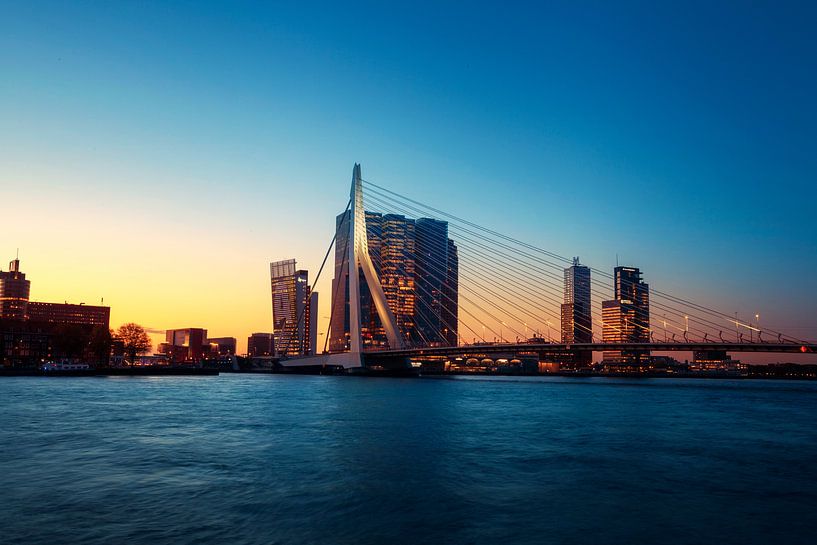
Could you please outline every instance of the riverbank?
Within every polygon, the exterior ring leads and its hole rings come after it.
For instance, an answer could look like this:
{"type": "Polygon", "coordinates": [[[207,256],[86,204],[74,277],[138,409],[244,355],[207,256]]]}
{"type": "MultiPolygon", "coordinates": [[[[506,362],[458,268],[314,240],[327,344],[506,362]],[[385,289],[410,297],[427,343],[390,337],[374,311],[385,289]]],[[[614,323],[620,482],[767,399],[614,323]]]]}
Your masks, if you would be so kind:
{"type": "Polygon", "coordinates": [[[0,369],[0,377],[40,376],[45,377],[85,377],[108,376],[216,376],[220,373],[218,369],[210,368],[151,366],[142,367],[87,369],[79,370],[59,370],[45,371],[37,369],[0,369]]]}

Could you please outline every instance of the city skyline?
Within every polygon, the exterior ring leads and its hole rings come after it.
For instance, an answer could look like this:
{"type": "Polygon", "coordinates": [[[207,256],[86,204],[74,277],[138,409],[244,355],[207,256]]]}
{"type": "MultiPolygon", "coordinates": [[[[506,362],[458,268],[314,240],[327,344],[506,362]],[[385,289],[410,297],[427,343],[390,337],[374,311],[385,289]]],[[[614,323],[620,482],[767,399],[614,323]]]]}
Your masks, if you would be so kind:
{"type": "MultiPolygon", "coordinates": [[[[445,37],[455,13],[443,7],[437,22],[409,16],[400,32],[404,45],[391,39],[388,11],[327,10],[327,21],[308,21],[289,8],[273,13],[265,9],[214,28],[221,8],[207,5],[197,12],[136,7],[132,18],[112,7],[55,9],[39,13],[25,5],[11,8],[15,26],[0,34],[2,68],[13,83],[1,89],[0,184],[13,202],[2,241],[6,261],[19,246],[34,300],[111,305],[111,326],[134,320],[153,330],[155,346],[166,329],[196,326],[239,338],[239,352],[252,332],[270,330],[266,263],[295,256],[306,270],[316,271],[334,228],[333,219],[344,196],[349,163],[364,161],[368,178],[427,202],[444,202],[459,216],[479,215],[482,223],[609,271],[619,258],[649,273],[650,284],[751,320],[758,313],[765,325],[804,337],[817,337],[816,280],[809,274],[780,276],[781,271],[809,270],[817,264],[817,226],[808,205],[815,196],[813,76],[803,55],[806,17],[763,11],[736,13],[716,6],[707,14],[712,25],[775,38],[747,45],[734,30],[716,34],[708,24],[659,9],[618,18],[602,5],[594,16],[579,12],[564,28],[535,28],[517,19],[496,47],[513,59],[506,67],[478,38],[480,29],[493,27],[486,14],[474,14],[459,32],[463,42],[440,55],[412,32],[423,28],[435,41],[445,37]],[[128,50],[141,34],[178,43],[170,28],[189,18],[201,24],[198,31],[186,30],[190,45],[163,59],[155,49],[128,50]],[[706,33],[722,55],[712,58],[690,33],[671,32],[673,25],[706,33]],[[352,23],[363,24],[372,40],[365,46],[341,38],[352,23]],[[662,37],[627,32],[649,23],[662,37]],[[92,33],[76,32],[91,17],[97,21],[92,33]],[[564,56],[551,52],[556,43],[564,43],[564,56]],[[574,31],[582,39],[557,42],[574,31]],[[533,44],[529,53],[515,48],[523,42],[533,44]],[[211,287],[234,285],[228,294],[211,287]]],[[[325,332],[329,296],[321,300],[319,332],[325,332]]],[[[331,294],[330,279],[314,289],[331,294]]]]}

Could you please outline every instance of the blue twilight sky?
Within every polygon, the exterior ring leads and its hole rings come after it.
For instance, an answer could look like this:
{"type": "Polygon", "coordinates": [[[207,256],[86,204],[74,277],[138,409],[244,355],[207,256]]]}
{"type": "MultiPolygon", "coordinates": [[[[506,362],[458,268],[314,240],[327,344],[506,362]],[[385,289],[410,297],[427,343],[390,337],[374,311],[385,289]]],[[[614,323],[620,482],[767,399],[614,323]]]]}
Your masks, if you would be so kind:
{"type": "Polygon", "coordinates": [[[622,263],[641,267],[650,285],[747,316],[760,312],[767,325],[817,339],[817,98],[817,4],[810,2],[482,2],[430,3],[198,2],[0,2],[0,184],[5,221],[0,238],[0,263],[19,246],[32,281],[32,298],[94,297],[101,282],[112,300],[114,323],[136,317],[156,328],[203,325],[179,322],[195,315],[227,336],[269,330],[268,260],[293,257],[315,271],[333,230],[334,215],[345,206],[352,164],[361,161],[365,178],[562,254],[577,255],[598,268],[612,268],[617,253],[622,263]],[[231,286],[242,292],[240,305],[221,300],[218,314],[204,304],[191,316],[178,309],[194,295],[217,293],[231,286]],[[144,316],[127,302],[135,295],[155,312],[144,316]],[[117,283],[105,284],[109,275],[129,284],[129,294],[117,294],[117,283]],[[237,315],[248,319],[237,331],[226,331],[237,315]]]}

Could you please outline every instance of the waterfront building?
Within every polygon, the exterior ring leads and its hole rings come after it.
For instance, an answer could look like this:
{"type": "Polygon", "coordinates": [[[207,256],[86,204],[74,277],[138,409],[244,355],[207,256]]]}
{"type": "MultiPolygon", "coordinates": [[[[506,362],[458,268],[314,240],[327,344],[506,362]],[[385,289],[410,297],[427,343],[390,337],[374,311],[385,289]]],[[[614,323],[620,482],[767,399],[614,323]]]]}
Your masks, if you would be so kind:
{"type": "Polygon", "coordinates": [[[415,222],[402,215],[386,214],[382,220],[382,232],[378,250],[379,254],[373,256],[373,262],[380,262],[380,271],[378,272],[385,296],[401,333],[408,343],[412,343],[416,340],[415,321],[416,298],[415,293],[415,222]]]}
{"type": "Polygon", "coordinates": [[[306,354],[314,355],[319,353],[323,348],[318,346],[317,338],[318,328],[318,292],[312,291],[310,286],[309,291],[309,298],[305,315],[305,322],[307,325],[307,329],[306,333],[307,337],[307,349],[306,354]]]}
{"type": "Polygon", "coordinates": [[[52,334],[48,324],[41,324],[15,319],[0,319],[0,368],[36,368],[52,357],[52,334]]]}
{"type": "MultiPolygon", "coordinates": [[[[335,265],[335,271],[332,284],[332,296],[330,314],[330,329],[329,352],[341,352],[349,349],[349,333],[350,329],[349,314],[349,286],[348,277],[349,227],[348,223],[349,215],[348,211],[336,216],[335,265]]],[[[363,281],[360,285],[361,291],[367,286],[363,281]]]]}
{"type": "Polygon", "coordinates": [[[738,360],[733,360],[731,356],[724,350],[703,350],[703,351],[693,351],[693,358],[688,367],[689,372],[694,373],[709,374],[740,375],[745,374],[747,370],[747,366],[738,360]]]}
{"type": "Polygon", "coordinates": [[[171,362],[195,362],[199,361],[210,354],[210,345],[208,342],[207,330],[200,328],[185,328],[183,329],[176,329],[166,330],[166,341],[159,345],[158,352],[168,357],[171,362]]]}
{"type": "MultiPolygon", "coordinates": [[[[649,287],[642,279],[640,269],[631,267],[615,267],[614,272],[614,300],[602,301],[603,342],[608,343],[648,343],[650,338],[649,287]]],[[[612,350],[604,352],[604,362],[619,365],[622,370],[639,370],[649,364],[649,350],[612,350]]]]}
{"type": "Polygon", "coordinates": [[[449,238],[447,242],[448,249],[447,254],[447,274],[445,283],[443,287],[443,293],[441,309],[441,324],[443,328],[443,337],[447,346],[457,346],[459,341],[458,336],[458,314],[459,264],[458,249],[453,240],[449,238]]]}
{"type": "MultiPolygon", "coordinates": [[[[593,339],[591,308],[591,271],[589,267],[580,265],[578,256],[573,261],[572,266],[564,269],[564,301],[561,307],[561,341],[566,344],[585,343],[591,343],[593,339]]],[[[588,367],[592,362],[592,351],[573,351],[561,359],[566,369],[579,369],[588,367]]]]}
{"type": "Polygon", "coordinates": [[[313,294],[308,282],[308,272],[304,270],[296,270],[296,260],[291,259],[270,263],[274,345],[275,355],[288,355],[295,356],[315,353],[316,338],[312,334],[317,332],[317,292],[313,294]],[[314,300],[315,312],[311,312],[309,307],[314,300]]]}
{"type": "MultiPolygon", "coordinates": [[[[424,218],[414,220],[398,214],[384,214],[366,212],[369,255],[379,279],[387,302],[401,334],[408,344],[434,346],[458,343],[458,258],[456,245],[447,236],[447,222],[424,218]]],[[[349,344],[348,243],[348,212],[336,217],[335,276],[333,282],[329,348],[331,352],[347,350],[349,344]]],[[[368,287],[359,271],[360,278],[361,335],[364,347],[381,347],[387,345],[385,333],[373,304],[368,287]]]]}
{"type": "Polygon", "coordinates": [[[247,355],[250,357],[257,357],[270,356],[274,353],[273,346],[273,333],[253,333],[248,337],[247,346],[247,355]]]}
{"type": "Polygon", "coordinates": [[[216,354],[220,356],[231,355],[235,355],[236,353],[237,340],[233,337],[221,337],[219,338],[208,338],[207,342],[210,346],[210,351],[212,354],[216,354]]]}
{"type": "Polygon", "coordinates": [[[27,318],[32,321],[53,323],[95,325],[109,329],[110,317],[110,306],[98,306],[81,304],[53,303],[29,301],[27,309],[27,318]]]}
{"type": "Polygon", "coordinates": [[[564,302],[561,307],[561,341],[568,344],[579,343],[592,343],[591,294],[591,268],[579,264],[579,258],[574,258],[572,266],[564,269],[564,302]]]}
{"type": "Polygon", "coordinates": [[[17,257],[9,263],[9,271],[4,271],[0,270],[0,319],[25,320],[30,292],[30,281],[26,279],[25,274],[20,271],[20,262],[17,257]]]}
{"type": "Polygon", "coordinates": [[[448,276],[448,226],[447,222],[426,218],[419,218],[415,224],[416,235],[415,258],[417,295],[418,301],[416,308],[416,327],[421,342],[428,346],[437,346],[445,344],[443,320],[443,302],[445,298],[444,291],[448,276]]]}

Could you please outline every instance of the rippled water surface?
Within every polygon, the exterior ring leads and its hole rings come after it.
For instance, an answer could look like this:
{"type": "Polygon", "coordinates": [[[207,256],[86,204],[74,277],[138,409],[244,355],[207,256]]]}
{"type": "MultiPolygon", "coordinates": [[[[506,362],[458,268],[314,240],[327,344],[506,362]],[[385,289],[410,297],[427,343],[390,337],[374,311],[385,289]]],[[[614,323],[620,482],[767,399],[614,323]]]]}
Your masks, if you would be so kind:
{"type": "Polygon", "coordinates": [[[817,384],[805,382],[533,378],[504,379],[373,379],[342,377],[224,375],[217,377],[107,378],[0,378],[0,543],[475,543],[683,543],[752,544],[817,543],[817,384]]]}

